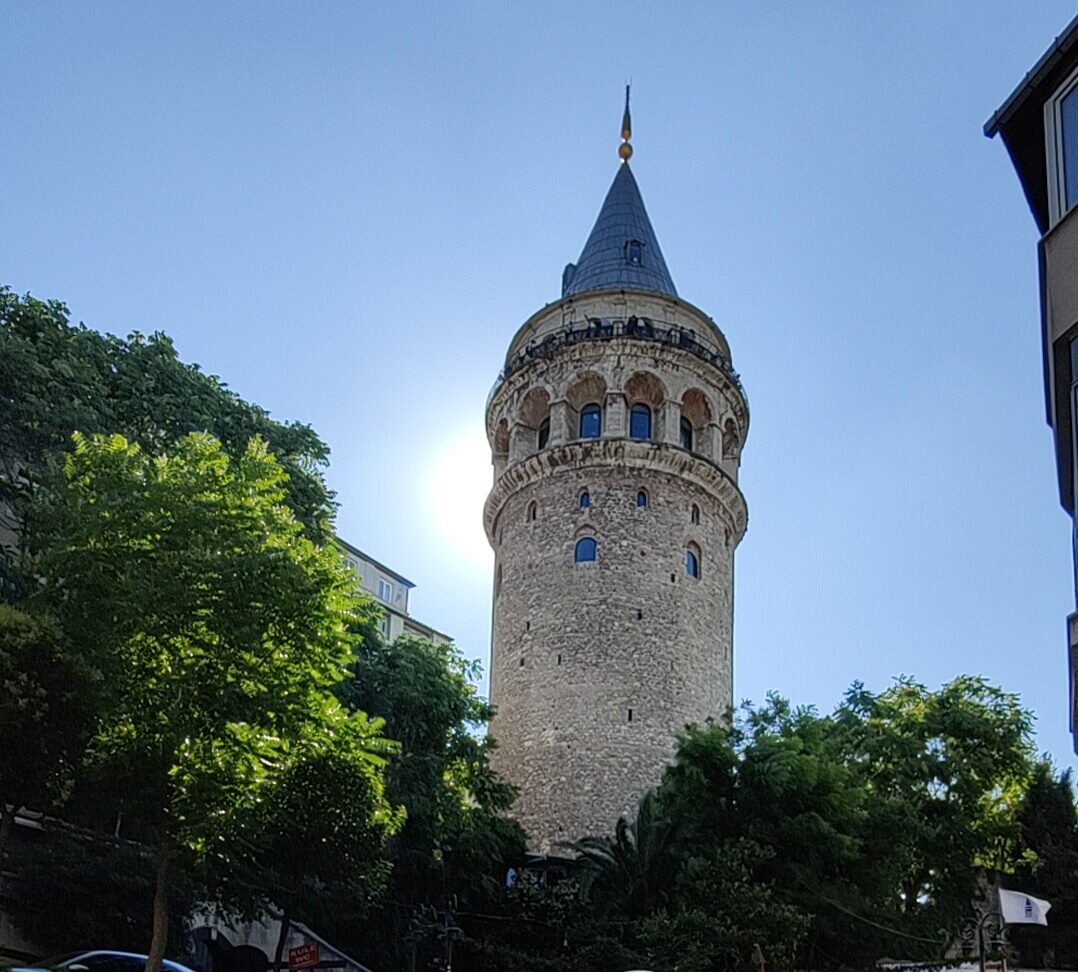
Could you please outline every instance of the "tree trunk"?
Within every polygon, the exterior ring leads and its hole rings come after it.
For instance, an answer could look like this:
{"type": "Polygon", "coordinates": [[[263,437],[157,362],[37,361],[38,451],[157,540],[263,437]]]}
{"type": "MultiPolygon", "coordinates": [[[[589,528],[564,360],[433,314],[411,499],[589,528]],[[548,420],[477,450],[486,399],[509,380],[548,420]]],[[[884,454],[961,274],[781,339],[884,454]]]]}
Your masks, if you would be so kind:
{"type": "Polygon", "coordinates": [[[290,928],[290,916],[287,908],[282,914],[280,921],[280,929],[276,946],[273,966],[271,972],[281,972],[281,966],[284,949],[290,928]]]}
{"type": "Polygon", "coordinates": [[[158,854],[153,912],[152,935],[146,966],[146,972],[161,972],[162,962],[166,950],[169,927],[168,902],[168,891],[170,844],[166,838],[160,845],[158,854]]]}
{"type": "Polygon", "coordinates": [[[16,810],[13,806],[12,811],[8,811],[6,803],[0,798],[0,861],[4,857],[6,849],[13,827],[16,810]]]}

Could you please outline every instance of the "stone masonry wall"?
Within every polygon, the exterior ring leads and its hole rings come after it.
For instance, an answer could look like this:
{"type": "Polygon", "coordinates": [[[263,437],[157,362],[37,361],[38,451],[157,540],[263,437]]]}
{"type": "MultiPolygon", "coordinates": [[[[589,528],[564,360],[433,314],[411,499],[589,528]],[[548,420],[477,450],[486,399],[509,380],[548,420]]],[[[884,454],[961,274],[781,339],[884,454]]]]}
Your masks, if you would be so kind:
{"type": "Polygon", "coordinates": [[[748,422],[743,393],[720,370],[679,349],[617,339],[568,347],[517,372],[494,391],[486,418],[494,457],[495,483],[484,512],[487,532],[496,553],[490,695],[498,711],[490,729],[498,744],[493,765],[521,791],[514,813],[539,853],[567,853],[562,844],[588,834],[610,834],[619,816],[632,814],[643,793],[658,782],[679,730],[687,723],[722,717],[732,702],[732,628],[733,552],[747,525],[744,501],[736,484],[740,449],[748,422]],[[598,439],[579,439],[579,410],[591,400],[603,407],[603,435],[598,439]],[[635,401],[652,407],[652,436],[648,442],[629,439],[629,412],[635,401]],[[574,546],[582,535],[597,540],[596,561],[574,563],[574,546]],[[692,449],[681,447],[678,425],[683,415],[693,419],[692,449]],[[688,576],[684,555],[690,546],[700,553],[700,577],[688,576]],[[549,422],[549,438],[540,446],[539,427],[549,422]],[[733,439],[723,440],[723,423],[733,423],[733,439]],[[646,492],[647,506],[636,506],[639,491],[646,492]],[[586,489],[590,504],[582,509],[579,498],[586,489]]]}

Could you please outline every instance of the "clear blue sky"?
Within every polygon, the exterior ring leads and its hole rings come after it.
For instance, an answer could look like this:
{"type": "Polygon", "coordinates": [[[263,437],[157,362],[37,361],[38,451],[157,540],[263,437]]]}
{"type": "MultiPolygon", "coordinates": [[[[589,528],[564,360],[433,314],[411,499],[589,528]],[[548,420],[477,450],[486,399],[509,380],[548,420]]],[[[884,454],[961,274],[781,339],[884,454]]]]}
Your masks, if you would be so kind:
{"type": "Polygon", "coordinates": [[[680,294],[712,315],[726,333],[750,400],[752,423],[741,470],[751,525],[736,557],[735,696],[760,700],[768,689],[829,709],[855,677],[878,689],[903,672],[935,685],[961,672],[981,673],[1020,695],[1039,715],[1039,745],[1069,764],[1064,617],[1071,606],[1068,522],[1057,501],[1041,379],[1034,224],[1002,144],[984,139],[980,128],[1075,13],[1068,2],[752,3],[57,3],[27,2],[0,7],[1,279],[19,291],[66,300],[75,318],[104,331],[168,331],[183,354],[282,418],[309,421],[331,445],[341,534],[417,582],[413,612],[485,660],[489,649],[490,569],[478,517],[490,470],[482,439],[482,406],[515,328],[559,292],[562,266],[577,256],[614,173],[623,83],[633,78],[635,172],[680,294]]]}

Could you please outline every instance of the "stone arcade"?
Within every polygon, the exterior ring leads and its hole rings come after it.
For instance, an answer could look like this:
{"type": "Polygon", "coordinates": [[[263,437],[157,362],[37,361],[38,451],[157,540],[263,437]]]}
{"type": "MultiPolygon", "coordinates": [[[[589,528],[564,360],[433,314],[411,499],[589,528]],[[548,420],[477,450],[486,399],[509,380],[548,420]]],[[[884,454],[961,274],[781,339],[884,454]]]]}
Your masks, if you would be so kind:
{"type": "Polygon", "coordinates": [[[498,710],[491,730],[499,743],[494,764],[520,791],[516,814],[540,853],[558,853],[560,844],[590,833],[607,833],[657,783],[682,725],[725,713],[732,702],[733,555],[746,527],[746,506],[736,480],[748,423],[747,403],[723,335],[708,316],[678,297],[628,162],[632,153],[627,100],[618,171],[579,260],[565,268],[561,299],[537,312],[516,333],[486,408],[495,479],[484,509],[485,530],[495,553],[491,696],[498,710]]]}

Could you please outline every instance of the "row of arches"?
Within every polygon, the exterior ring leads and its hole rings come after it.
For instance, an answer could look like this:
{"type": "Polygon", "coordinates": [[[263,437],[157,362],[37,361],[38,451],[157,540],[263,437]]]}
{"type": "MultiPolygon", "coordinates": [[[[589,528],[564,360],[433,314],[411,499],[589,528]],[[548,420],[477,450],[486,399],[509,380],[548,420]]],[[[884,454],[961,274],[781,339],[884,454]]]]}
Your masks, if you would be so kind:
{"type": "Polygon", "coordinates": [[[685,449],[713,459],[737,460],[741,444],[741,432],[733,416],[725,415],[719,424],[707,393],[696,387],[685,390],[679,401],[669,400],[661,380],[651,372],[636,372],[626,382],[619,396],[613,397],[601,375],[594,372],[577,374],[568,386],[563,399],[554,402],[545,387],[532,387],[521,399],[512,423],[505,417],[496,426],[494,437],[494,459],[520,458],[545,448],[550,444],[553,424],[559,427],[558,441],[597,439],[609,434],[625,435],[634,440],[675,442],[685,449]],[[616,411],[615,422],[610,422],[612,411],[616,411]]]}

